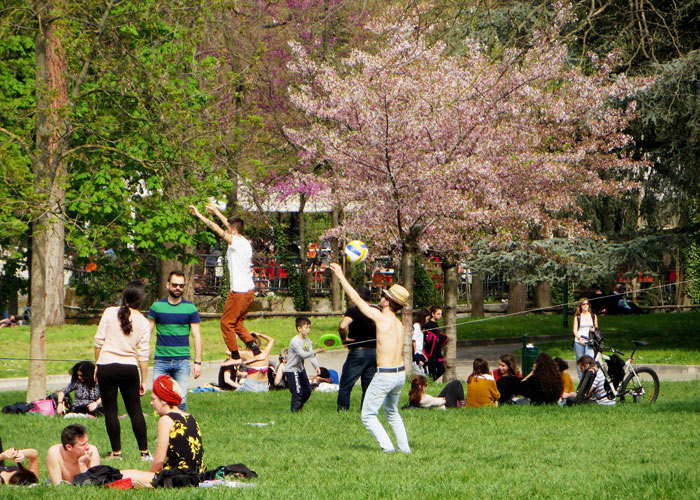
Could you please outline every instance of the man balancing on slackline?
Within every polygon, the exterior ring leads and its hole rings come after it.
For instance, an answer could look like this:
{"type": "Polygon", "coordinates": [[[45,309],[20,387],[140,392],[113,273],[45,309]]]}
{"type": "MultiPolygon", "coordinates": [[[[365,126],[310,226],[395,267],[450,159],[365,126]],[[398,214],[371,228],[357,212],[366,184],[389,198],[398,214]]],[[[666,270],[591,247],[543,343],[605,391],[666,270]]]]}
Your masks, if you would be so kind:
{"type": "Polygon", "coordinates": [[[193,206],[189,206],[189,211],[199,219],[220,238],[228,244],[226,258],[230,275],[230,290],[227,296],[220,324],[223,338],[231,354],[231,359],[240,359],[236,336],[240,337],[250,351],[255,355],[261,354],[261,350],[243,322],[254,299],[255,294],[252,270],[252,248],[249,242],[242,234],[244,227],[243,219],[236,217],[227,219],[212,202],[205,205],[208,212],[218,217],[227,229],[224,230],[217,224],[203,215],[193,206]]]}
{"type": "Polygon", "coordinates": [[[384,405],[386,418],[393,430],[399,451],[406,453],[410,453],[406,431],[398,409],[399,398],[405,381],[405,374],[402,355],[404,333],[402,323],[395,315],[408,303],[409,293],[403,286],[395,284],[387,290],[383,290],[379,304],[380,310],[372,307],[364,301],[346,279],[339,264],[333,262],[330,266],[332,271],[338,278],[349,299],[359,308],[361,312],[376,324],[376,350],[377,370],[367,390],[362,407],[361,417],[363,423],[380,445],[384,452],[395,452],[394,447],[386,431],[379,421],[377,416],[380,408],[384,405]]]}

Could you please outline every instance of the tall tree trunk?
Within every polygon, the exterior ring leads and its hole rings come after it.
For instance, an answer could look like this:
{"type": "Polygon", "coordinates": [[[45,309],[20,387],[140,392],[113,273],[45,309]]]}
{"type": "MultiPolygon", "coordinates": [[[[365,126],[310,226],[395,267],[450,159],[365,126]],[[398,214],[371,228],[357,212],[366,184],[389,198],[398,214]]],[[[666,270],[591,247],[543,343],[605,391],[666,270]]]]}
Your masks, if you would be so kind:
{"type": "Polygon", "coordinates": [[[471,314],[472,317],[483,317],[484,315],[483,279],[483,276],[481,272],[471,273],[471,299],[472,303],[471,314]]]}
{"type": "Polygon", "coordinates": [[[413,242],[404,243],[401,260],[401,275],[402,285],[409,291],[409,298],[407,306],[403,308],[401,317],[404,330],[404,364],[407,370],[412,366],[412,325],[413,303],[413,285],[415,269],[415,260],[417,248],[413,242]]]}
{"type": "Polygon", "coordinates": [[[65,55],[60,44],[57,20],[56,6],[50,1],[37,1],[36,8],[39,24],[36,36],[36,154],[33,160],[34,190],[47,198],[41,214],[32,223],[32,264],[31,287],[32,307],[30,353],[29,379],[27,393],[27,402],[45,397],[46,391],[46,366],[43,360],[46,356],[46,327],[64,323],[64,220],[66,166],[61,156],[66,124],[63,120],[62,113],[68,103],[67,69],[65,55]]]}
{"type": "Polygon", "coordinates": [[[443,376],[443,382],[448,382],[457,378],[456,368],[457,358],[457,330],[456,326],[457,314],[457,304],[459,292],[459,276],[457,262],[453,259],[448,257],[443,259],[441,263],[444,277],[443,290],[443,324],[446,325],[444,332],[449,337],[449,341],[446,346],[445,357],[445,366],[446,370],[443,376]]]}
{"type": "MultiPolygon", "coordinates": [[[[342,301],[341,291],[342,289],[337,278],[333,272],[331,275],[331,302],[333,311],[338,311],[342,309],[341,299],[342,301]]],[[[340,262],[340,251],[338,237],[333,237],[331,240],[331,262],[340,262]]],[[[340,220],[340,211],[338,207],[334,206],[331,213],[332,221],[332,227],[335,228],[339,226],[340,220]]]]}
{"type": "Polygon", "coordinates": [[[307,267],[308,244],[306,240],[306,227],[304,215],[305,204],[307,200],[306,196],[302,192],[300,195],[300,202],[298,215],[299,237],[299,255],[301,263],[300,270],[300,281],[303,288],[305,306],[304,307],[305,310],[311,310],[310,285],[309,273],[307,267]]]}
{"type": "Polygon", "coordinates": [[[550,282],[543,281],[538,283],[535,287],[534,292],[535,303],[535,307],[539,309],[544,309],[549,308],[553,306],[552,291],[550,282]]]}
{"type": "Polygon", "coordinates": [[[509,291],[507,312],[510,314],[524,311],[526,307],[527,295],[527,286],[521,282],[515,281],[511,281],[509,284],[509,291]]]}

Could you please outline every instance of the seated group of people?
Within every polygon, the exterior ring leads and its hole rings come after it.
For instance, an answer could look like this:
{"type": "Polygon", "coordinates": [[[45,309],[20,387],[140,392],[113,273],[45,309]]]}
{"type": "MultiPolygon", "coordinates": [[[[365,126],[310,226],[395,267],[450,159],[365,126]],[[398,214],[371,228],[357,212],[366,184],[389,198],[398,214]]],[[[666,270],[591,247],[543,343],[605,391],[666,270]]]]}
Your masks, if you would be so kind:
{"type": "MultiPolygon", "coordinates": [[[[194,417],[178,408],[182,400],[182,391],[175,380],[165,374],[154,380],[152,391],[151,405],[160,418],[158,422],[156,452],[150,467],[147,471],[137,470],[121,470],[122,477],[131,479],[135,487],[152,487],[158,473],[166,470],[187,468],[198,473],[204,472],[203,449],[199,427],[194,417]]],[[[64,428],[61,434],[61,443],[52,446],[47,450],[46,463],[50,483],[72,482],[78,474],[86,472],[89,468],[100,464],[100,456],[96,447],[89,443],[88,435],[85,427],[79,424],[73,424],[64,428]]],[[[38,452],[34,449],[21,449],[9,448],[0,454],[0,460],[13,460],[15,465],[5,466],[0,463],[0,477],[5,484],[30,484],[38,482],[38,452]],[[24,461],[28,461],[27,467],[23,466],[24,461]]]]}
{"type": "MultiPolygon", "coordinates": [[[[287,382],[284,374],[289,350],[285,348],[281,351],[276,362],[270,361],[270,352],[275,342],[272,338],[261,333],[251,332],[251,334],[259,345],[264,345],[261,341],[265,341],[264,347],[260,354],[255,355],[248,349],[239,350],[240,359],[232,359],[230,351],[226,351],[228,358],[220,364],[218,382],[213,385],[219,389],[228,391],[251,392],[267,392],[271,390],[280,390],[287,389],[287,382]]],[[[338,378],[337,373],[324,367],[320,367],[320,373],[310,380],[312,388],[318,387],[321,383],[338,384],[338,378]]]]}
{"type": "Polygon", "coordinates": [[[548,353],[542,353],[536,358],[532,371],[524,378],[518,370],[517,362],[512,354],[504,354],[499,357],[499,367],[492,372],[487,361],[482,358],[476,358],[473,363],[473,371],[467,380],[467,394],[465,399],[463,385],[458,379],[448,383],[437,398],[425,393],[427,378],[419,374],[412,377],[408,408],[429,408],[433,407],[446,408],[496,406],[500,404],[530,404],[534,405],[551,404],[569,405],[591,403],[606,405],[614,405],[616,400],[608,398],[604,385],[605,379],[602,371],[597,369],[593,359],[586,354],[576,362],[583,375],[577,390],[567,372],[568,364],[561,358],[552,358],[548,353]]]}

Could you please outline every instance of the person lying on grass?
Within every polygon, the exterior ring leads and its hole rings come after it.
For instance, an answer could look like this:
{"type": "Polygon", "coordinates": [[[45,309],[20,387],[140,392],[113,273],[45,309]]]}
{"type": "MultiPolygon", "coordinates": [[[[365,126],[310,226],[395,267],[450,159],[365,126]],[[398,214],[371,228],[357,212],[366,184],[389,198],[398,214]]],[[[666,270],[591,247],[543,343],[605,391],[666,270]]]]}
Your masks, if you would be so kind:
{"type": "Polygon", "coordinates": [[[71,483],[76,475],[84,472],[91,467],[100,464],[100,457],[97,447],[88,443],[88,435],[85,427],[80,424],[73,424],[64,428],[61,434],[61,443],[52,446],[47,450],[46,464],[51,484],[58,484],[64,481],[71,483]]]}
{"type": "Polygon", "coordinates": [[[422,375],[414,375],[411,380],[411,388],[409,394],[409,402],[407,407],[412,408],[441,408],[439,409],[464,407],[465,402],[463,386],[459,380],[454,380],[448,383],[443,389],[438,397],[434,397],[424,392],[427,386],[427,378],[422,375]]]}
{"type": "Polygon", "coordinates": [[[33,484],[38,482],[38,452],[34,449],[21,449],[9,448],[0,454],[0,464],[5,460],[15,461],[15,465],[8,466],[0,465],[0,484],[19,485],[26,485],[33,484]],[[28,460],[28,467],[23,466],[24,460],[28,460]]]}
{"type": "Polygon", "coordinates": [[[203,458],[203,450],[199,426],[193,416],[179,409],[178,405],[182,402],[181,390],[176,381],[167,375],[162,375],[154,380],[152,392],[151,405],[160,417],[158,424],[156,451],[154,459],[148,471],[132,470],[122,470],[123,478],[130,478],[136,487],[152,487],[156,474],[162,470],[188,468],[197,473],[201,474],[205,469],[203,458]]]}

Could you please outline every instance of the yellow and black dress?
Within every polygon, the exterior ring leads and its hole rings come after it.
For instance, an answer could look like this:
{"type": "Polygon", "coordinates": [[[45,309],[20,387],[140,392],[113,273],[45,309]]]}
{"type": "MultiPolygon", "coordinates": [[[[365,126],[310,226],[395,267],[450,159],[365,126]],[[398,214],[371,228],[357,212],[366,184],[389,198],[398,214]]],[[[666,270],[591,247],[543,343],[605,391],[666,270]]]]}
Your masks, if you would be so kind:
{"type": "Polygon", "coordinates": [[[163,469],[189,468],[199,473],[205,472],[205,466],[203,460],[203,450],[200,432],[198,424],[193,416],[188,414],[184,415],[176,412],[172,412],[167,415],[173,420],[173,424],[169,437],[169,444],[163,469]]]}

